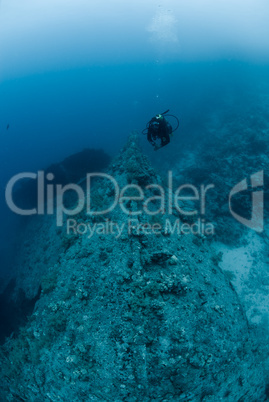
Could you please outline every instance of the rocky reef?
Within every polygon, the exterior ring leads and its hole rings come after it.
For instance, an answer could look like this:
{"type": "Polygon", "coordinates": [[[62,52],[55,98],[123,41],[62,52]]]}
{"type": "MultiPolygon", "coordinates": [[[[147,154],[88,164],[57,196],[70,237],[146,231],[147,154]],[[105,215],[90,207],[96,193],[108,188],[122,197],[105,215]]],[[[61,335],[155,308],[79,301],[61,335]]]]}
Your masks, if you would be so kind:
{"type": "MultiPolygon", "coordinates": [[[[135,194],[136,184],[142,188],[151,208],[157,210],[156,188],[150,184],[164,185],[139,148],[136,136],[132,135],[118,157],[113,160],[107,172],[114,178],[121,188],[128,185],[133,200],[122,199],[123,205],[118,205],[106,215],[89,215],[83,209],[76,218],[76,225],[67,234],[68,220],[66,216],[62,229],[56,227],[52,216],[40,217],[29,223],[17,275],[13,298],[16,299],[21,290],[31,300],[41,291],[32,314],[16,336],[10,336],[1,347],[1,383],[0,399],[10,401],[111,401],[115,402],[154,401],[266,401],[266,388],[261,356],[238,297],[228,278],[218,266],[218,258],[203,237],[171,229],[181,219],[173,208],[170,215],[166,206],[160,214],[152,215],[144,212],[142,199],[135,194]],[[153,225],[160,230],[152,231],[153,225]]],[[[110,205],[115,196],[115,190],[111,184],[98,179],[93,183],[92,208],[97,210],[103,205],[110,205]]]]}
{"type": "MultiPolygon", "coordinates": [[[[64,185],[77,182],[88,173],[95,171],[101,171],[109,165],[110,157],[101,149],[92,149],[86,148],[84,150],[69,156],[59,163],[55,163],[44,169],[43,173],[45,178],[49,173],[53,179],[53,183],[56,184],[64,185]]],[[[13,197],[16,205],[22,208],[28,208],[28,209],[36,207],[37,203],[37,185],[36,180],[24,180],[19,186],[15,187],[15,191],[13,197]]],[[[45,186],[44,199],[47,199],[46,188],[45,186]]]]}

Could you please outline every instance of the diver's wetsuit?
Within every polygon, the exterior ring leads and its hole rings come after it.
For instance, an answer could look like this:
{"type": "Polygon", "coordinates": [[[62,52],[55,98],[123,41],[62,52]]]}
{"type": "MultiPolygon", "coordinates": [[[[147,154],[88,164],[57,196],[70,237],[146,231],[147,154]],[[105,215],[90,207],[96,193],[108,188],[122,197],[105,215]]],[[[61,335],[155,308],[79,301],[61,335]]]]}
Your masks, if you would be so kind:
{"type": "Polygon", "coordinates": [[[160,148],[166,145],[170,142],[170,135],[172,132],[172,127],[169,122],[168,123],[162,115],[162,118],[160,118],[154,117],[150,120],[147,134],[147,138],[150,143],[155,146],[155,150],[156,149],[160,148]],[[155,141],[158,139],[162,140],[161,141],[161,145],[157,146],[155,141]]]}

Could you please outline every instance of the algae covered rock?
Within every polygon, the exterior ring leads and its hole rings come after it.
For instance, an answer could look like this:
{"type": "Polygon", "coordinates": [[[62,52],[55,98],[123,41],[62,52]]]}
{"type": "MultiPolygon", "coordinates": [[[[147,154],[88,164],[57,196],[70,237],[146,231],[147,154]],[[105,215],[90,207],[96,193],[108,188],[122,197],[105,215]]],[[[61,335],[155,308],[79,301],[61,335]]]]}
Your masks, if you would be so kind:
{"type": "MultiPolygon", "coordinates": [[[[80,218],[80,223],[92,228],[96,225],[106,224],[103,229],[76,235],[66,251],[60,255],[56,264],[49,270],[47,279],[39,280],[43,291],[27,324],[16,338],[7,340],[1,352],[2,399],[10,401],[24,400],[31,401],[182,401],[265,401],[265,388],[262,368],[256,344],[237,296],[227,278],[213,261],[210,246],[204,240],[194,241],[195,235],[184,235],[177,230],[166,232],[167,220],[172,228],[179,217],[173,212],[169,215],[166,208],[157,219],[143,210],[143,200],[124,200],[124,204],[129,213],[125,213],[120,204],[109,212],[109,225],[107,217],[86,216],[80,218]],[[151,232],[153,221],[162,227],[151,232]]],[[[156,188],[148,187],[151,183],[162,185],[161,181],[139,148],[136,137],[131,136],[126,146],[113,162],[107,172],[114,177],[120,187],[132,184],[140,185],[148,198],[154,196],[156,188]]],[[[115,196],[108,186],[95,181],[101,195],[108,203],[115,196]]],[[[156,199],[151,202],[157,207],[156,199]]]]}

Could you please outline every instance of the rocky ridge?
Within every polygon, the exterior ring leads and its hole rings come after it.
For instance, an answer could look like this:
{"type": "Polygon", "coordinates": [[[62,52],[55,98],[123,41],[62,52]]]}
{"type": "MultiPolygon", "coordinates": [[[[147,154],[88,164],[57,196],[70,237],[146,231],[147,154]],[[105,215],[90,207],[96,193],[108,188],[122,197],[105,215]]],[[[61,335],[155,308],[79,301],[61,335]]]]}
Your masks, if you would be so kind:
{"type": "MultiPolygon", "coordinates": [[[[144,213],[137,215],[137,223],[130,222],[130,217],[119,205],[106,216],[88,216],[83,210],[76,219],[78,223],[92,226],[113,222],[124,228],[121,235],[95,231],[91,237],[77,233],[65,234],[67,219],[63,228],[51,232],[45,245],[42,225],[48,225],[47,218],[38,223],[39,227],[35,232],[35,247],[28,250],[28,258],[48,256],[42,272],[35,271],[35,292],[41,286],[41,295],[36,303],[34,312],[17,337],[7,339],[1,350],[2,399],[9,401],[129,401],[230,401],[241,400],[260,401],[265,400],[265,387],[263,369],[258,351],[244,312],[229,279],[218,266],[218,259],[204,239],[191,234],[185,235],[167,230],[165,223],[168,218],[173,224],[179,217],[174,210],[170,216],[165,213],[152,216],[144,213]],[[149,234],[141,229],[155,223],[162,225],[161,233],[149,234]],[[57,258],[49,256],[56,253],[54,243],[58,252],[57,258]]],[[[136,136],[131,136],[125,147],[107,171],[121,185],[134,184],[143,187],[147,198],[157,195],[154,189],[144,187],[152,183],[163,184],[139,148],[136,136]]],[[[93,198],[93,209],[110,203],[115,194],[112,186],[96,180],[93,198]]],[[[27,257],[19,269],[16,289],[23,289],[25,293],[34,296],[31,273],[25,274],[27,257]]],[[[131,213],[141,209],[142,201],[126,201],[125,206],[131,213]]]]}

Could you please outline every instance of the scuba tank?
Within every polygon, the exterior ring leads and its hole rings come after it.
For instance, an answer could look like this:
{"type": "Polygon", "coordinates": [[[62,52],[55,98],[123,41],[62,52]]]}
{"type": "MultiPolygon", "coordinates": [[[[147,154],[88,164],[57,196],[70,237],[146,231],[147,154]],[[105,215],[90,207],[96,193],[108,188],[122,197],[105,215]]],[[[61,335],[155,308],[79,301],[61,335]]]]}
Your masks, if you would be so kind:
{"type": "Polygon", "coordinates": [[[170,114],[168,114],[170,110],[169,109],[164,112],[160,114],[157,115],[148,122],[145,129],[141,132],[145,135],[149,134],[148,133],[149,127],[154,132],[157,127],[156,125],[154,128],[154,122],[156,123],[160,118],[160,120],[164,119],[164,115],[166,117],[172,117],[176,119],[177,123],[176,128],[175,126],[174,130],[169,122],[167,122],[170,132],[170,126],[172,130],[169,134],[172,135],[173,132],[177,130],[179,126],[179,122],[178,118],[174,115],[170,114]]]}

